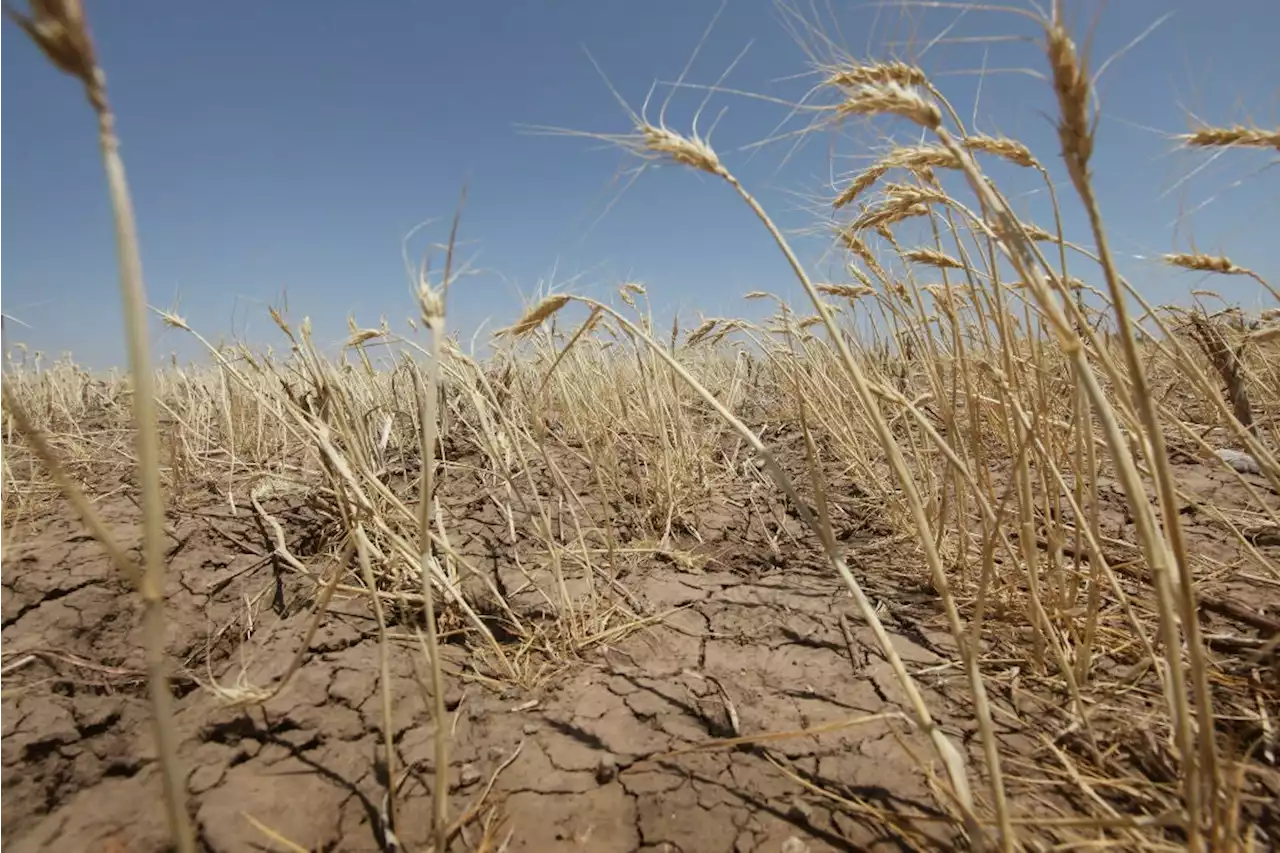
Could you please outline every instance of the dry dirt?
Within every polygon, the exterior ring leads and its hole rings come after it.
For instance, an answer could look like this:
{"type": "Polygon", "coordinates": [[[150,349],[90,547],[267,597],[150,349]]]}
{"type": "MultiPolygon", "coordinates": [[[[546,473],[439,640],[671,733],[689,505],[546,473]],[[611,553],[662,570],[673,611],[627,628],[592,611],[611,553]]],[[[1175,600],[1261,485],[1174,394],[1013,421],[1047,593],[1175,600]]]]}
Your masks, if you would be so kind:
{"type": "MultiPolygon", "coordinates": [[[[476,679],[462,644],[446,645],[451,816],[479,805],[454,848],[475,849],[485,826],[516,851],[803,851],[909,849],[905,837],[938,850],[954,848],[959,834],[906,749],[933,763],[927,744],[904,723],[882,717],[829,733],[671,754],[735,734],[758,735],[906,711],[901,691],[851,600],[792,517],[775,553],[743,501],[704,515],[695,564],[651,558],[620,580],[651,623],[568,656],[527,649],[525,687],[476,679]]],[[[233,684],[242,673],[267,686],[284,671],[303,637],[313,596],[297,576],[278,574],[255,516],[209,500],[169,513],[168,652],[179,665],[174,684],[183,763],[201,844],[210,852],[279,849],[260,826],[308,850],[387,851],[379,816],[384,789],[377,630],[365,600],[339,594],[291,684],[263,707],[230,708],[197,682],[233,684]]],[[[3,580],[3,849],[149,852],[168,849],[145,687],[138,604],[66,507],[6,532],[3,580]]],[[[979,746],[949,636],[910,543],[887,537],[865,509],[851,506],[838,517],[857,570],[944,728],[978,765],[979,746]]],[[[422,652],[393,625],[391,684],[398,765],[394,829],[408,849],[423,849],[430,833],[434,728],[420,682],[422,652]]],[[[1072,796],[1030,781],[1031,769],[1052,762],[1039,738],[1066,717],[1066,699],[1031,676],[1014,673],[991,691],[1006,755],[1023,758],[1005,767],[1020,812],[1071,814],[1072,796]]],[[[446,506],[455,539],[502,575],[501,520],[483,510],[467,513],[474,496],[450,495],[446,506]]],[[[1222,595],[1247,602],[1263,627],[1206,614],[1215,632],[1251,639],[1268,636],[1264,621],[1280,619],[1274,600],[1228,586],[1222,595]]],[[[123,541],[137,543],[137,510],[120,491],[99,503],[123,541]]],[[[274,505],[299,555],[316,535],[302,510],[274,505]]],[[[1204,547],[1226,549],[1220,526],[1200,514],[1189,525],[1204,547]]],[[[1133,727],[1132,707],[1114,698],[1098,704],[1100,731],[1110,708],[1119,730],[1133,727]]],[[[1238,487],[1216,472],[1190,468],[1213,499],[1238,487]]],[[[1158,761],[1137,747],[1128,767],[1158,761]]],[[[987,650],[998,673],[998,639],[987,650]]],[[[1263,784],[1275,786],[1274,758],[1263,784]]],[[[1261,541],[1274,561],[1276,542],[1261,541]]]]}

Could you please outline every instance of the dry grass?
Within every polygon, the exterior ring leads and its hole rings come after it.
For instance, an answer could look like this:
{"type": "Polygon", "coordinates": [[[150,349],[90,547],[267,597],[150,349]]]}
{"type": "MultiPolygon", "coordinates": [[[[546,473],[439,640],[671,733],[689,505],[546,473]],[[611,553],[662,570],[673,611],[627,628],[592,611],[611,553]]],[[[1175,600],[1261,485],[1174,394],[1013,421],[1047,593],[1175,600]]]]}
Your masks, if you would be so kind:
{"type": "MultiPolygon", "coordinates": [[[[339,359],[325,358],[302,325],[272,312],[291,349],[284,359],[243,346],[207,347],[211,367],[165,369],[155,374],[160,453],[131,453],[131,405],[147,397],[137,375],[100,380],[74,365],[11,357],[5,377],[5,526],[130,468],[161,478],[174,506],[208,491],[279,531],[265,498],[291,490],[323,520],[325,561],[297,557],[278,534],[277,556],[315,586],[313,631],[335,590],[371,599],[385,652],[388,611],[416,611],[435,718],[443,719],[440,635],[465,636],[476,678],[531,685],[647,622],[625,587],[627,571],[660,558],[682,564],[708,510],[764,475],[789,497],[876,636],[908,699],[913,725],[930,738],[945,771],[938,802],[979,848],[1030,849],[1049,828],[1075,846],[1236,851],[1279,842],[1264,803],[1276,780],[1273,728],[1280,692],[1264,641],[1231,655],[1201,629],[1201,613],[1224,605],[1182,518],[1188,500],[1226,524],[1243,556],[1233,571],[1280,583],[1280,566],[1248,531],[1280,523],[1272,493],[1280,493],[1280,349],[1274,312],[1259,317],[1145,305],[1114,267],[1089,167],[1094,142],[1087,69],[1059,21],[1043,25],[1067,175],[1092,228],[1085,249],[1054,229],[1019,220],[974,154],[991,155],[1049,177],[1032,152],[1016,141],[971,134],[921,68],[851,61],[821,69],[832,115],[907,120],[927,142],[893,149],[834,195],[832,227],[847,250],[851,281],[815,284],[767,213],[702,138],[685,136],[633,114],[634,133],[610,138],[647,160],[674,162],[719,178],[755,213],[810,297],[809,318],[782,304],[770,324],[707,319],[684,335],[655,328],[641,285],[623,286],[615,305],[559,293],[535,302],[480,363],[444,334],[445,298],[451,273],[419,283],[426,346],[386,329],[356,329],[339,359]],[[954,641],[981,747],[972,762],[943,731],[894,647],[832,527],[823,462],[853,473],[869,504],[906,543],[954,641]],[[506,590],[454,548],[435,495],[464,479],[499,510],[526,587],[506,590]],[[998,736],[996,695],[1026,688],[1056,701],[1042,720],[1040,766],[998,736]],[[1246,506],[1213,505],[1181,484],[1173,463],[1182,456],[1228,470],[1253,496],[1246,506]],[[756,427],[764,423],[796,424],[805,434],[806,479],[792,480],[756,427]],[[1130,735],[1133,694],[1149,700],[1140,748],[1130,735]],[[933,236],[924,245],[903,245],[906,222],[933,236]],[[963,175],[967,191],[944,188],[935,169],[963,175]],[[515,601],[532,595],[542,601],[539,619],[515,601]],[[1163,777],[1135,756],[1135,748],[1168,769],[1163,777]],[[582,317],[567,335],[558,325],[571,313],[582,317]]],[[[1182,140],[1189,146],[1275,146],[1275,134],[1243,128],[1202,128],[1182,140]]],[[[302,652],[275,685],[210,685],[226,702],[264,702],[305,664],[302,652]]],[[[1180,253],[1165,260],[1193,272],[1260,277],[1224,258],[1180,253]]],[[[460,828],[436,798],[436,849],[445,850],[460,828]]],[[[447,771],[445,726],[437,726],[437,772],[447,771]]],[[[394,786],[388,787],[384,821],[394,826],[394,786]]],[[[386,697],[387,762],[392,760],[390,699],[386,697]]],[[[167,313],[168,324],[195,333],[185,319],[167,313]]]]}

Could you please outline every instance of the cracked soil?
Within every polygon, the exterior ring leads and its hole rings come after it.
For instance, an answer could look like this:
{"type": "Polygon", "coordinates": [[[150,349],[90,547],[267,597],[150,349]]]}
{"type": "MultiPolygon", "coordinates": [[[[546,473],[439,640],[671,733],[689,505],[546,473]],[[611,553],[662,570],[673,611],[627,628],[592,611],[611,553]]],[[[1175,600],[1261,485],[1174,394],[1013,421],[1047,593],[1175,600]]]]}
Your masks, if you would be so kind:
{"type": "MultiPolygon", "coordinates": [[[[565,657],[528,650],[530,676],[519,686],[476,677],[464,645],[445,642],[451,816],[473,815],[455,841],[455,849],[475,849],[485,825],[512,850],[670,851],[701,852],[950,849],[961,842],[955,820],[939,808],[928,742],[908,726],[902,692],[846,591],[795,522],[779,548],[768,548],[743,502],[706,514],[694,565],[649,559],[621,580],[646,622],[565,657]],[[824,733],[726,745],[715,741],[821,727],[824,733]]],[[[339,592],[289,686],[263,706],[232,708],[199,685],[206,681],[271,683],[282,675],[305,633],[312,599],[299,579],[279,576],[251,512],[232,515],[225,504],[190,502],[169,514],[168,637],[183,767],[201,843],[210,852],[276,849],[263,827],[307,850],[387,850],[379,816],[387,780],[381,749],[380,645],[367,600],[339,592]]],[[[71,850],[146,853],[168,849],[146,692],[136,598],[65,506],[7,534],[4,566],[3,835],[5,851],[71,850]]],[[[887,536],[863,508],[840,516],[856,570],[944,730],[980,768],[979,744],[953,645],[909,543],[887,536]]],[[[435,729],[423,691],[421,649],[393,624],[389,644],[397,777],[394,832],[408,849],[425,849],[431,830],[435,729]]],[[[1072,797],[1033,779],[1027,768],[1047,762],[1042,736],[1065,699],[1028,683],[992,693],[1011,792],[1022,813],[1072,814],[1072,797]]],[[[465,512],[475,495],[450,494],[452,535],[482,559],[500,519],[465,512]]],[[[127,544],[140,538],[135,505],[118,493],[101,499],[102,512],[127,544]]],[[[280,505],[276,509],[297,549],[305,524],[280,505]]],[[[1190,525],[1205,547],[1225,548],[1221,535],[1190,525]]],[[[1113,698],[1115,729],[1130,725],[1132,710],[1113,698]]],[[[1230,489],[1216,474],[1200,472],[1202,489],[1230,489]]]]}

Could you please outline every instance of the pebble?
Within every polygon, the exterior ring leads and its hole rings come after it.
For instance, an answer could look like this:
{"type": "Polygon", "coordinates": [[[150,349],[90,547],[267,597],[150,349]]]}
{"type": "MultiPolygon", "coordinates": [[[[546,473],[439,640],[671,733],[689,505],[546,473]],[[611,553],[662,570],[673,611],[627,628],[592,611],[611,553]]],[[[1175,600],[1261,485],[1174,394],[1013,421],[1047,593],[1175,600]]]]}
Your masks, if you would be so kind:
{"type": "Polygon", "coordinates": [[[618,770],[616,758],[611,754],[606,754],[600,758],[599,762],[596,769],[596,779],[599,784],[607,784],[613,781],[617,774],[618,770]]]}
{"type": "Polygon", "coordinates": [[[461,787],[467,787],[475,784],[479,782],[481,778],[480,771],[472,764],[468,763],[462,765],[459,772],[459,782],[461,787]]]}
{"type": "Polygon", "coordinates": [[[1229,466],[1239,472],[1245,473],[1260,474],[1261,469],[1257,460],[1249,454],[1234,450],[1225,448],[1216,451],[1216,455],[1229,466]]]}

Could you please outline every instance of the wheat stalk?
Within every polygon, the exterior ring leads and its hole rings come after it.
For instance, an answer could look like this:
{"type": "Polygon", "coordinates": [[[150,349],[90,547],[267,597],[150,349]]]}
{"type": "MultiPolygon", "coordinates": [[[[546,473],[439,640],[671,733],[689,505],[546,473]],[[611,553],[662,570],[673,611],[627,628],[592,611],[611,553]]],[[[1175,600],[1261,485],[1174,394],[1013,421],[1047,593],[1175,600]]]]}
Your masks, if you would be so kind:
{"type": "Polygon", "coordinates": [[[144,606],[144,644],[155,735],[165,793],[166,812],[171,836],[180,853],[194,853],[195,842],[186,803],[186,784],[177,753],[178,748],[165,653],[164,587],[165,571],[164,534],[164,498],[161,490],[157,406],[147,327],[147,304],[133,208],[103,74],[97,61],[80,0],[32,0],[28,16],[6,7],[6,11],[58,69],[78,80],[98,120],[98,138],[112,206],[133,393],[133,413],[144,532],[142,571],[137,584],[144,606]]]}

